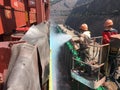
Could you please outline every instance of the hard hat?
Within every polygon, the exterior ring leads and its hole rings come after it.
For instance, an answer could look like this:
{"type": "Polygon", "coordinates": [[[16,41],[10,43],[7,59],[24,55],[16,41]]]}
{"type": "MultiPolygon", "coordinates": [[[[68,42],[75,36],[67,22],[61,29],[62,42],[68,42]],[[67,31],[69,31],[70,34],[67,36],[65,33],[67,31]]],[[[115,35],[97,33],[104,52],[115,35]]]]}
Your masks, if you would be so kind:
{"type": "Polygon", "coordinates": [[[88,30],[88,25],[84,23],[84,25],[83,23],[80,27],[80,29],[84,30],[88,30]]]}
{"type": "Polygon", "coordinates": [[[113,21],[111,19],[107,19],[104,24],[105,27],[112,26],[113,26],[113,21]]]}

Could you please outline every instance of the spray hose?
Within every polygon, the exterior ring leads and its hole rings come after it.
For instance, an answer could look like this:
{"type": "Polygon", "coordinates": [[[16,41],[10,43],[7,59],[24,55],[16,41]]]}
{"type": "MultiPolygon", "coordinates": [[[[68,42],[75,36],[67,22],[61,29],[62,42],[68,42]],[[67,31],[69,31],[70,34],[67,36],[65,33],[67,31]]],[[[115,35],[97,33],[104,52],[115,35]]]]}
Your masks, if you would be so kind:
{"type": "Polygon", "coordinates": [[[72,54],[74,59],[79,62],[80,66],[81,65],[83,65],[83,63],[80,63],[82,61],[82,59],[80,58],[77,50],[75,50],[73,44],[72,45],[71,41],[67,41],[69,42],[66,42],[67,47],[68,47],[72,54]]]}
{"type": "MultiPolygon", "coordinates": [[[[77,61],[81,66],[85,64],[81,63],[82,61],[82,60],[79,55],[77,50],[75,50],[73,45],[71,41],[67,41],[69,42],[66,42],[66,44],[68,48],[71,52],[73,56],[73,57],[75,60],[76,61],[77,61]]],[[[63,32],[59,26],[56,27],[58,31],[58,33],[63,33],[63,32]]]]}

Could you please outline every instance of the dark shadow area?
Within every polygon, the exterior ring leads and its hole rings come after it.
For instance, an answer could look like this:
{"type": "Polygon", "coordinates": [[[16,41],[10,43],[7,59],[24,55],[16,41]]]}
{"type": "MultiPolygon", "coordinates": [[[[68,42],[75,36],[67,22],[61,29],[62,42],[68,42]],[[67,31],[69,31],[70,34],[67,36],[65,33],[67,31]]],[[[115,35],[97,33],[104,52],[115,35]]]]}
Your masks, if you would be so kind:
{"type": "Polygon", "coordinates": [[[70,86],[71,80],[71,76],[70,71],[72,67],[71,68],[72,64],[72,54],[69,50],[67,46],[64,44],[60,49],[59,55],[58,58],[57,67],[58,65],[58,76],[59,74],[57,82],[58,83],[57,87],[58,86],[57,88],[60,90],[71,90],[71,84],[70,86]]]}
{"type": "Polygon", "coordinates": [[[12,31],[15,27],[16,29],[16,23],[14,11],[14,8],[12,8],[11,3],[11,1],[9,0],[4,0],[4,6],[2,6],[1,11],[1,15],[3,26],[4,31],[6,35],[12,33],[12,31]],[[6,17],[6,15],[10,16],[10,18],[8,17],[6,17]]]}
{"type": "Polygon", "coordinates": [[[26,24],[29,28],[30,24],[30,10],[28,2],[28,0],[24,0],[23,2],[25,5],[25,10],[28,14],[27,18],[28,16],[28,21],[26,21],[26,24]]]}
{"type": "Polygon", "coordinates": [[[7,6],[11,6],[11,0],[4,0],[4,5],[7,6]]]}
{"type": "Polygon", "coordinates": [[[38,60],[38,64],[39,76],[40,86],[42,89],[42,70],[41,61],[38,49],[37,48],[37,54],[38,60]]]}
{"type": "Polygon", "coordinates": [[[114,23],[114,27],[120,32],[120,10],[119,8],[120,0],[116,1],[118,2],[111,0],[105,0],[107,1],[101,0],[92,0],[91,2],[87,3],[84,4],[80,6],[80,5],[78,6],[78,4],[80,0],[78,0],[75,6],[77,6],[77,7],[74,8],[71,13],[68,17],[65,23],[67,25],[68,25],[74,29],[78,31],[79,31],[79,28],[80,24],[85,23],[87,23],[89,27],[89,29],[91,32],[92,36],[100,36],[102,31],[103,31],[103,27],[104,29],[103,25],[105,20],[109,18],[111,18],[112,19],[114,23]]]}

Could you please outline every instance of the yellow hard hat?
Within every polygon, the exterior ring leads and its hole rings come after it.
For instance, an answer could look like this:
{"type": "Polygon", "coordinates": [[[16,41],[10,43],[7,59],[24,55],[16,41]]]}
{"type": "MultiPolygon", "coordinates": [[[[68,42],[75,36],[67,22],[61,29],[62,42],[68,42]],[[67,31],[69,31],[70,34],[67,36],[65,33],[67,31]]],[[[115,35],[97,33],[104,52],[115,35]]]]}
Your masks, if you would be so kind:
{"type": "Polygon", "coordinates": [[[113,26],[113,21],[111,19],[107,19],[104,24],[105,27],[112,26],[113,26]]]}
{"type": "Polygon", "coordinates": [[[84,23],[84,25],[83,23],[80,27],[81,30],[88,30],[88,25],[84,23]]]}

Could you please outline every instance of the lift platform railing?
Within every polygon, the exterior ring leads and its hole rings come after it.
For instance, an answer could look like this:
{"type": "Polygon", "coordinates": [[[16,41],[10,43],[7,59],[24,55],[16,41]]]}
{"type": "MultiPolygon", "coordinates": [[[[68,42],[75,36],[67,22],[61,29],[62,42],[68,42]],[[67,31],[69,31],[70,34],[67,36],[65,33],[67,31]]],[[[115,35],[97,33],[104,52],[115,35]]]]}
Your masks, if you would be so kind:
{"type": "MultiPolygon", "coordinates": [[[[100,37],[94,37],[90,40],[93,41],[88,45],[89,49],[89,51],[93,51],[89,53],[94,55],[89,55],[93,57],[90,58],[90,61],[84,62],[81,57],[81,60],[77,60],[77,59],[73,57],[72,67],[71,74],[72,78],[84,84],[93,89],[97,89],[100,86],[105,82],[105,74],[104,76],[101,72],[101,68],[103,68],[104,64],[103,60],[102,62],[103,48],[105,47],[109,47],[109,44],[104,44],[103,46],[102,41],[102,36],[98,36],[100,37]],[[76,65],[75,62],[78,62],[81,63],[79,64],[84,66],[75,66],[76,65]],[[87,68],[88,70],[86,70],[87,68]],[[89,70],[89,72],[87,71],[89,70]]],[[[78,57],[80,57],[79,54],[78,57]]]]}

